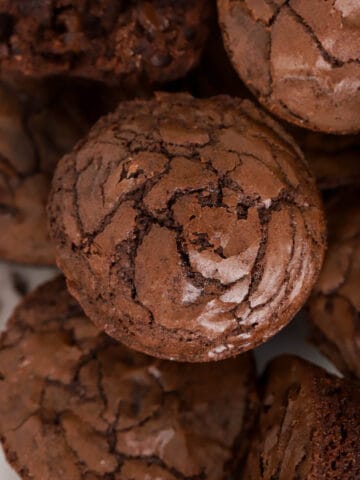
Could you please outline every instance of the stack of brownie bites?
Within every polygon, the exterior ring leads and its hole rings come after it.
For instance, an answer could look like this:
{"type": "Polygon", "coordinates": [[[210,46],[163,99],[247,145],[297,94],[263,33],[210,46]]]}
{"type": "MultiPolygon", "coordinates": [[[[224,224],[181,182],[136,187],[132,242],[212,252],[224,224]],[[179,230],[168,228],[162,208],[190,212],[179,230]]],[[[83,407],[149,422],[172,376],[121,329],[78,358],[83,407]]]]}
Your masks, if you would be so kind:
{"type": "Polygon", "coordinates": [[[0,341],[0,435],[6,458],[23,480],[360,480],[360,100],[360,2],[352,0],[217,0],[112,0],[0,0],[0,257],[8,261],[38,265],[57,265],[62,274],[24,298],[9,320],[0,341]],[[288,324],[302,307],[306,313],[313,342],[343,375],[339,378],[292,354],[275,358],[258,377],[252,351],[288,324]]]}

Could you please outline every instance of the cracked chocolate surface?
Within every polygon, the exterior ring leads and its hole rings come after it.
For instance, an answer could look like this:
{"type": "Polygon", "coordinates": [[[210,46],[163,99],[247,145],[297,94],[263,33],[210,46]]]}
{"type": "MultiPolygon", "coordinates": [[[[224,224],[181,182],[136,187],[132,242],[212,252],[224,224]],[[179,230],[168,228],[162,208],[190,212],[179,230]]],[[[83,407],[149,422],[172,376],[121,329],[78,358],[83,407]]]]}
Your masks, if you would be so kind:
{"type": "Polygon", "coordinates": [[[277,358],[269,365],[264,380],[262,408],[252,441],[244,475],[238,478],[246,480],[352,480],[360,478],[359,423],[359,415],[360,391],[358,385],[329,375],[321,369],[299,358],[288,355],[277,358]]]}
{"type": "Polygon", "coordinates": [[[254,362],[250,354],[215,364],[188,365],[158,360],[130,350],[99,331],[85,316],[76,302],[67,292],[63,278],[59,278],[41,287],[17,308],[0,343],[0,431],[7,458],[24,480],[224,480],[237,469],[248,444],[249,431],[256,407],[254,362]]]}
{"type": "Polygon", "coordinates": [[[53,248],[48,237],[46,221],[46,205],[50,187],[50,181],[58,159],[72,148],[78,139],[86,133],[99,114],[95,105],[98,100],[90,102],[94,108],[88,106],[88,94],[101,94],[100,88],[69,85],[64,80],[50,81],[42,82],[0,83],[0,257],[8,260],[34,264],[51,264],[55,262],[53,248]]]}
{"type": "Polygon", "coordinates": [[[69,288],[92,320],[109,334],[129,346],[154,356],[185,361],[210,361],[232,356],[249,349],[264,341],[286,324],[305,301],[320,269],[324,248],[324,224],[318,194],[301,153],[293,142],[277,124],[247,101],[223,96],[201,101],[185,94],[159,94],[154,100],[123,102],[115,113],[101,119],[82,142],[60,162],[54,180],[49,207],[50,226],[57,253],[57,263],[65,274],[69,288]]]}
{"type": "Polygon", "coordinates": [[[360,7],[357,3],[344,0],[218,0],[218,8],[224,41],[233,64],[240,76],[264,106],[285,120],[309,129],[330,133],[356,133],[360,131],[360,21],[360,7]]]}
{"type": "Polygon", "coordinates": [[[349,189],[338,193],[328,202],[327,215],[329,226],[329,244],[325,259],[324,266],[309,302],[309,312],[310,318],[315,328],[313,341],[318,344],[323,352],[331,358],[340,370],[347,374],[360,378],[360,214],[359,189],[349,189]]]}
{"type": "Polygon", "coordinates": [[[26,1],[20,0],[2,0],[0,7],[0,65],[2,71],[18,71],[34,77],[57,74],[69,74],[113,83],[165,82],[185,75],[197,62],[208,33],[212,7],[210,0],[198,0],[192,3],[185,0],[49,0],[26,1]]]}
{"type": "Polygon", "coordinates": [[[291,131],[304,153],[306,159],[316,178],[318,186],[322,190],[328,190],[348,186],[360,186],[360,164],[359,160],[360,152],[360,135],[345,135],[339,136],[322,134],[308,131],[295,127],[291,131]]]}

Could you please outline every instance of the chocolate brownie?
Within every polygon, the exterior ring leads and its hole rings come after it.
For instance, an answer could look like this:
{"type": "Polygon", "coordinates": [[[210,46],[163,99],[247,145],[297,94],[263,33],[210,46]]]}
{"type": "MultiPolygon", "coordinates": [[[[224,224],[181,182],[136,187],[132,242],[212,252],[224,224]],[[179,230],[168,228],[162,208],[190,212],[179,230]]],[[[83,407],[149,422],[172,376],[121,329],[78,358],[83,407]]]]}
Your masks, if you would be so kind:
{"type": "Polygon", "coordinates": [[[165,82],[182,76],[197,63],[208,32],[208,25],[212,10],[212,2],[208,0],[198,0],[192,3],[185,0],[38,0],[34,1],[14,0],[2,0],[0,7],[0,70],[5,71],[19,71],[27,75],[38,77],[56,74],[69,74],[113,83],[154,82],[165,82]]]}
{"type": "Polygon", "coordinates": [[[260,344],[285,325],[305,301],[318,275],[324,253],[324,226],[322,209],[314,182],[299,149],[281,127],[248,101],[224,96],[200,100],[185,94],[159,94],[154,100],[122,102],[116,112],[100,120],[85,139],[59,163],[54,180],[49,209],[50,224],[59,267],[65,274],[70,290],[92,320],[109,334],[129,346],[154,356],[185,361],[210,361],[232,356],[260,344]]]}
{"type": "Polygon", "coordinates": [[[88,130],[100,113],[109,108],[100,108],[102,89],[94,85],[74,84],[69,85],[63,80],[56,81],[49,80],[44,82],[0,83],[0,258],[15,261],[34,264],[54,264],[54,252],[47,233],[45,208],[50,187],[50,182],[57,160],[73,146],[88,130]],[[89,102],[96,95],[96,100],[89,102]]]}
{"type": "Polygon", "coordinates": [[[218,0],[219,15],[224,41],[233,64],[239,75],[258,98],[260,102],[275,114],[289,122],[314,130],[330,133],[356,133],[360,131],[360,3],[343,0],[330,1],[324,0],[278,0],[274,1],[260,0],[218,0]]]}
{"type": "Polygon", "coordinates": [[[238,465],[244,455],[256,406],[254,361],[250,354],[211,365],[189,365],[157,360],[129,350],[98,330],[85,316],[73,298],[67,293],[64,280],[60,277],[40,288],[26,299],[14,313],[0,342],[0,431],[7,458],[24,480],[225,480],[238,465]]]}
{"type": "Polygon", "coordinates": [[[263,405],[253,437],[245,472],[238,480],[354,480],[360,478],[360,419],[359,415],[360,393],[359,385],[329,375],[323,370],[299,358],[291,356],[282,356],[272,361],[265,374],[263,390],[263,405]]]}
{"type": "Polygon", "coordinates": [[[360,201],[360,189],[340,191],[330,200],[327,210],[327,215],[329,227],[329,245],[322,272],[309,302],[309,313],[314,329],[314,335],[313,340],[319,345],[321,350],[332,359],[339,369],[350,375],[360,378],[360,201]]]}

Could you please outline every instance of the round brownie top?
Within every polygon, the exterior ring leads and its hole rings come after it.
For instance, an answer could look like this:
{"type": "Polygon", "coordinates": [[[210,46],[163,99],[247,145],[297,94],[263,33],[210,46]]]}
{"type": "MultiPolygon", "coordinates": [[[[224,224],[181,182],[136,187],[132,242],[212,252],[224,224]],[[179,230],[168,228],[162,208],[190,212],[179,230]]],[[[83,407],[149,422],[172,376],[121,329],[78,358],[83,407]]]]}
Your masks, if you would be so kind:
{"type": "Polygon", "coordinates": [[[218,8],[224,41],[233,64],[240,76],[264,106],[283,119],[309,129],[337,133],[355,133],[360,131],[360,45],[360,6],[353,2],[338,0],[331,2],[324,0],[292,0],[288,1],[218,0],[218,8]]]}
{"type": "Polygon", "coordinates": [[[30,2],[21,0],[2,0],[0,7],[0,65],[2,71],[19,71],[27,75],[38,77],[54,74],[70,74],[113,83],[124,82],[128,83],[165,82],[185,75],[197,62],[208,33],[212,6],[210,0],[198,0],[192,3],[185,0],[154,0],[150,1],[136,0],[39,0],[30,2]]]}
{"type": "Polygon", "coordinates": [[[360,425],[358,412],[360,399],[359,385],[328,375],[325,371],[297,357],[285,355],[274,359],[267,369],[263,382],[262,408],[254,432],[244,476],[248,480],[287,480],[291,479],[304,480],[352,480],[360,477],[360,425]]]}
{"type": "Polygon", "coordinates": [[[253,359],[249,354],[214,365],[188,365],[157,360],[129,350],[98,330],[85,316],[73,298],[67,293],[64,280],[60,278],[43,286],[25,300],[15,312],[0,343],[0,433],[8,459],[23,479],[68,480],[224,480],[236,468],[244,453],[247,444],[256,401],[254,393],[255,374],[253,359]]]}
{"type": "Polygon", "coordinates": [[[109,334],[130,346],[155,356],[186,361],[210,361],[235,355],[264,341],[288,322],[306,299],[320,269],[324,248],[324,226],[321,206],[313,180],[297,147],[278,125],[247,101],[223,96],[200,100],[185,94],[162,94],[152,100],[121,103],[116,112],[98,122],[88,137],[60,162],[55,176],[49,210],[51,228],[59,265],[67,278],[69,288],[92,320],[109,334]]]}
{"type": "Polygon", "coordinates": [[[331,358],[342,371],[360,379],[360,200],[360,189],[351,189],[338,192],[327,204],[327,214],[329,229],[329,244],[323,268],[309,303],[309,309],[310,317],[315,327],[314,341],[319,344],[322,351],[331,358]]]}

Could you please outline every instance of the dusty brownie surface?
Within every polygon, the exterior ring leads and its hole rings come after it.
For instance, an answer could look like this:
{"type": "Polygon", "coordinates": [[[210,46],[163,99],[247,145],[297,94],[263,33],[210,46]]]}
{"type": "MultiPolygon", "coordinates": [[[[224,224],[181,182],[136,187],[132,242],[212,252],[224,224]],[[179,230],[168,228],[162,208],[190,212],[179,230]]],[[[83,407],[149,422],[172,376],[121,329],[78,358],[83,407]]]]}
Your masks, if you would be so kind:
{"type": "Polygon", "coordinates": [[[71,0],[40,0],[34,1],[12,0],[2,0],[0,7],[0,66],[3,71],[19,71],[35,77],[56,74],[71,74],[113,83],[122,82],[163,82],[183,76],[197,62],[208,33],[209,19],[212,9],[211,0],[198,0],[192,3],[185,0],[155,0],[151,1],[133,0],[71,0]]]}
{"type": "Polygon", "coordinates": [[[50,187],[50,181],[58,159],[72,148],[76,142],[86,133],[101,111],[98,99],[92,102],[92,106],[87,105],[92,95],[100,95],[101,89],[82,85],[71,85],[62,80],[48,82],[0,83],[0,257],[9,260],[34,264],[53,264],[55,260],[52,246],[48,237],[45,208],[50,187]]]}
{"type": "Polygon", "coordinates": [[[313,180],[297,147],[279,126],[247,101],[223,96],[199,101],[186,94],[161,94],[154,100],[122,103],[114,114],[100,120],[87,138],[60,162],[54,181],[49,208],[50,224],[59,266],[65,273],[69,288],[91,319],[108,333],[129,346],[155,356],[186,361],[209,361],[235,355],[264,341],[288,322],[306,299],[320,269],[324,248],[324,226],[321,208],[313,180]]]}
{"type": "Polygon", "coordinates": [[[360,135],[344,135],[340,136],[323,134],[307,131],[302,129],[294,128],[291,132],[302,149],[306,159],[316,178],[319,188],[323,190],[334,189],[345,186],[360,185],[360,135]]]}
{"type": "Polygon", "coordinates": [[[290,356],[283,356],[276,359],[268,366],[264,381],[263,405],[251,445],[245,473],[239,480],[353,480],[360,478],[359,425],[359,413],[360,393],[359,386],[329,375],[321,369],[299,358],[290,356]]]}
{"type": "Polygon", "coordinates": [[[360,131],[360,36],[360,3],[343,0],[330,1],[322,0],[277,0],[273,1],[261,0],[218,0],[219,15],[225,44],[234,66],[243,80],[258,97],[261,103],[277,115],[288,121],[310,129],[336,133],[355,133],[360,131]]]}
{"type": "Polygon", "coordinates": [[[329,232],[329,244],[325,259],[324,266],[309,302],[309,314],[314,327],[314,340],[325,354],[329,356],[341,370],[360,379],[360,214],[359,189],[349,189],[338,193],[328,204],[327,213],[329,232]]]}
{"type": "Polygon", "coordinates": [[[64,280],[60,278],[43,286],[25,300],[15,312],[0,343],[0,432],[8,459],[23,479],[32,480],[225,480],[236,467],[245,451],[255,405],[254,384],[256,376],[252,357],[248,354],[216,364],[188,365],[157,360],[129,350],[98,330],[84,315],[74,299],[67,293],[64,280]]]}

